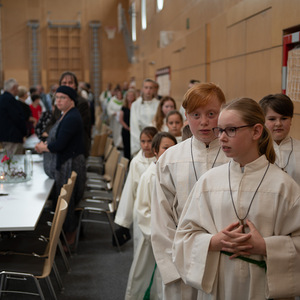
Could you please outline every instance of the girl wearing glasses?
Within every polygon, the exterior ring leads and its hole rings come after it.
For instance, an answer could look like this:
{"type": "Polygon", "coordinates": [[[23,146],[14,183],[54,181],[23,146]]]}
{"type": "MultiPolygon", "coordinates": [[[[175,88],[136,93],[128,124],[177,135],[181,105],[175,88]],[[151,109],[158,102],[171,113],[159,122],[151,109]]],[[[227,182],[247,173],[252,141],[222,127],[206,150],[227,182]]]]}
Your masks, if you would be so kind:
{"type": "Polygon", "coordinates": [[[197,299],[222,299],[227,300],[284,298],[293,297],[300,294],[299,280],[300,276],[300,188],[291,177],[274,165],[275,157],[271,135],[265,125],[265,120],[263,112],[259,105],[252,99],[242,98],[229,103],[220,113],[218,127],[213,130],[219,138],[222,150],[231,160],[226,164],[211,170],[204,174],[196,184],[189,197],[182,214],[175,237],[173,248],[173,258],[179,272],[185,282],[198,289],[201,296],[197,299]]]}
{"type": "Polygon", "coordinates": [[[284,171],[291,175],[296,182],[300,185],[300,169],[299,165],[300,159],[300,141],[293,138],[289,135],[294,111],[294,107],[293,103],[289,97],[283,94],[276,94],[272,95],[269,95],[263,98],[259,103],[265,114],[266,121],[265,125],[270,131],[272,135],[274,149],[276,153],[276,157],[275,164],[284,171]]]}

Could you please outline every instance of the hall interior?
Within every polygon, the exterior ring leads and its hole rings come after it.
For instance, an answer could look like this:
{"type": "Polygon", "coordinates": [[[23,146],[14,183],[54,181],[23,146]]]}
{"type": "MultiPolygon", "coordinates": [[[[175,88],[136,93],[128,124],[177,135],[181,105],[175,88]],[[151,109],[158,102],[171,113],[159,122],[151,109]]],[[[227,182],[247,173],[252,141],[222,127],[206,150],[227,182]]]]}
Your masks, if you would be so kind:
{"type": "Polygon", "coordinates": [[[163,95],[169,94],[180,104],[190,79],[217,83],[224,91],[227,101],[240,97],[250,97],[257,101],[267,94],[286,92],[295,103],[295,114],[291,134],[299,139],[300,133],[296,129],[299,124],[300,100],[297,63],[299,59],[299,35],[300,27],[298,15],[300,4],[297,0],[192,0],[185,1],[175,0],[154,1],[150,0],[68,0],[64,1],[54,0],[1,0],[0,13],[1,22],[0,57],[0,86],[6,78],[15,77],[21,85],[30,86],[41,82],[47,92],[52,83],[57,83],[60,74],[66,70],[74,71],[79,80],[90,83],[97,97],[110,81],[114,85],[133,80],[139,89],[143,80],[148,77],[157,80],[160,84],[160,91],[163,95]]]}

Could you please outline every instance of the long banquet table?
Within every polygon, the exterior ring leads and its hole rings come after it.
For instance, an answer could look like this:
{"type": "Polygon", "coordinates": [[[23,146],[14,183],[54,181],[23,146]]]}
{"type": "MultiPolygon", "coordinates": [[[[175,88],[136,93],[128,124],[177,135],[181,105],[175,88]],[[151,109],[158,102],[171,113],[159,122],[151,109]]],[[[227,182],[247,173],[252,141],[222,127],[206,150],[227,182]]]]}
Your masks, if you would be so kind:
{"type": "Polygon", "coordinates": [[[0,196],[0,231],[21,231],[34,230],[49,195],[54,184],[54,180],[49,178],[45,173],[43,167],[42,156],[38,155],[33,155],[33,176],[29,181],[16,183],[0,183],[0,194],[9,194],[6,196],[0,196]]]}

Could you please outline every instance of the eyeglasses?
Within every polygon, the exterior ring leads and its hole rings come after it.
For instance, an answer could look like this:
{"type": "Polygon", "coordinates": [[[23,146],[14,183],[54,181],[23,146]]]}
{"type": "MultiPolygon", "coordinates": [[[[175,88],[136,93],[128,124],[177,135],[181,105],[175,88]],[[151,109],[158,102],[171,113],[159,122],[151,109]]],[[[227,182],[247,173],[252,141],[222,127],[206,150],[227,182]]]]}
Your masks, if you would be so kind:
{"type": "Polygon", "coordinates": [[[224,129],[223,129],[219,127],[212,128],[213,131],[216,137],[220,137],[224,131],[228,137],[234,137],[236,134],[237,129],[248,127],[251,127],[255,125],[242,125],[244,126],[232,127],[227,127],[224,129]]]}

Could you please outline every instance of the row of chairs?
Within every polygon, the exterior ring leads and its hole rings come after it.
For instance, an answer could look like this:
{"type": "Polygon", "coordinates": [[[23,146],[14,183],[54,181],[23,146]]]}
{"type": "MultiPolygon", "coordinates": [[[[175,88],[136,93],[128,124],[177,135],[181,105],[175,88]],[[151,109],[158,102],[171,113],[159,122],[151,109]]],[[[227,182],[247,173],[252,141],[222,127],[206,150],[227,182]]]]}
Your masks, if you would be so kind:
{"type": "MultiPolygon", "coordinates": [[[[34,232],[16,233],[11,237],[0,242],[0,299],[3,294],[11,293],[24,294],[38,296],[42,299],[45,299],[39,280],[45,279],[51,295],[53,299],[57,299],[56,294],[51,281],[50,276],[51,271],[53,270],[59,289],[63,288],[59,272],[56,266],[55,259],[57,248],[60,250],[61,254],[65,255],[60,237],[64,237],[62,228],[67,212],[68,204],[71,198],[77,174],[73,172],[67,183],[61,189],[57,202],[56,208],[54,212],[45,211],[38,224],[34,232]],[[26,291],[17,289],[11,290],[8,283],[12,280],[21,280],[22,283],[30,281],[34,282],[36,287],[36,292],[26,291]]],[[[69,268],[67,264],[67,258],[63,257],[67,268],[69,268]]]]}
{"type": "MultiPolygon", "coordinates": [[[[57,299],[56,294],[50,279],[50,274],[52,269],[58,286],[62,291],[63,287],[59,272],[55,262],[55,255],[57,250],[59,251],[63,260],[65,267],[69,272],[70,266],[63,245],[68,246],[62,227],[66,216],[68,204],[72,194],[77,175],[74,171],[67,183],[62,187],[61,192],[58,198],[55,212],[45,211],[42,215],[35,231],[34,232],[18,233],[14,234],[11,238],[0,241],[0,299],[3,294],[12,293],[18,293],[38,296],[42,299],[45,299],[39,280],[45,280],[51,295],[53,299],[57,299]],[[21,278],[23,282],[31,281],[35,283],[36,291],[11,290],[9,282],[21,278]]],[[[117,245],[117,249],[121,252],[121,248],[115,235],[114,224],[113,219],[116,212],[124,183],[129,162],[128,159],[124,158],[113,144],[108,131],[94,137],[91,154],[87,161],[87,177],[86,190],[83,198],[76,208],[79,214],[79,223],[75,245],[75,252],[78,246],[80,231],[84,223],[108,223],[117,245]],[[106,216],[106,221],[103,220],[103,215],[106,216]]],[[[67,247],[67,251],[71,255],[71,250],[67,247]]]]}
{"type": "Polygon", "coordinates": [[[80,233],[84,223],[108,223],[117,245],[117,249],[121,252],[121,248],[116,237],[113,219],[115,215],[121,195],[128,167],[129,160],[123,157],[117,149],[112,143],[112,140],[107,133],[103,133],[94,137],[94,141],[92,147],[93,151],[87,161],[87,176],[86,189],[82,200],[78,205],[76,209],[80,212],[79,223],[75,245],[75,249],[77,249],[79,241],[80,233]],[[107,220],[103,220],[103,214],[107,220]],[[97,152],[95,149],[101,149],[97,152]]]}

